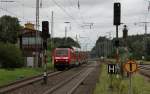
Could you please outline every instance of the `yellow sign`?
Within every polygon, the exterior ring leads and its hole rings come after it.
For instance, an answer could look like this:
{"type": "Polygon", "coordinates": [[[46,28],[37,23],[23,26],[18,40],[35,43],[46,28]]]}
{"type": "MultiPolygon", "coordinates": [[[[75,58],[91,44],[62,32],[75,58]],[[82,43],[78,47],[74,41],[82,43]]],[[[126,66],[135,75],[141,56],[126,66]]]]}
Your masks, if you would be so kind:
{"type": "Polygon", "coordinates": [[[138,67],[138,64],[136,62],[132,61],[128,61],[125,65],[124,63],[124,69],[128,72],[132,73],[137,71],[138,67]]]}

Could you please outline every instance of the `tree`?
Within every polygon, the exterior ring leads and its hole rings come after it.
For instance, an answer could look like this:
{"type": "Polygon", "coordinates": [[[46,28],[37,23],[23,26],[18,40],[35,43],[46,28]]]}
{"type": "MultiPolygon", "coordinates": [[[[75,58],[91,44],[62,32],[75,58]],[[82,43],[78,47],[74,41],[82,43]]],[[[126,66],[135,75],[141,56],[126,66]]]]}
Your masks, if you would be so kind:
{"type": "Polygon", "coordinates": [[[79,43],[73,40],[72,38],[68,37],[67,39],[63,38],[53,38],[53,44],[51,45],[51,40],[49,38],[48,43],[48,48],[50,51],[51,46],[53,46],[52,48],[58,47],[61,46],[72,46],[80,48],[80,47],[79,43]]]}
{"type": "Polygon", "coordinates": [[[18,18],[5,15],[1,17],[0,18],[0,41],[5,43],[10,42],[8,43],[13,43],[13,44],[17,42],[18,32],[19,32],[21,28],[21,24],[20,26],[18,18]]]}
{"type": "Polygon", "coordinates": [[[1,43],[0,41],[0,46],[1,44],[0,49],[0,66],[3,68],[13,68],[22,67],[24,65],[23,60],[22,54],[19,48],[18,47],[17,48],[15,44],[5,43],[1,43]]]}

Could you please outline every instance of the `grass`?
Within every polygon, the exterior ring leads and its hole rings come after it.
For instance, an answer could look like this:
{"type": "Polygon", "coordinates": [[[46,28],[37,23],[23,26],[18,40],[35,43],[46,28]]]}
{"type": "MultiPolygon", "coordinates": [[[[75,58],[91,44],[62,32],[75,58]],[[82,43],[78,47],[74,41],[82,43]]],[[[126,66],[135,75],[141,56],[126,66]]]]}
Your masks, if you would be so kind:
{"type": "MultiPolygon", "coordinates": [[[[43,74],[44,69],[42,68],[17,68],[13,70],[1,69],[0,70],[0,86],[8,84],[17,80],[20,80],[21,79],[30,77],[41,74],[42,72],[43,74]]],[[[50,61],[49,59],[47,65],[47,70],[53,70],[53,65],[50,61]]]]}
{"type": "Polygon", "coordinates": [[[42,72],[41,69],[26,68],[20,68],[12,70],[0,69],[0,86],[5,85],[11,82],[13,82],[20,79],[29,77],[40,74],[42,72]]]}
{"type": "Polygon", "coordinates": [[[108,86],[107,81],[108,83],[108,80],[107,75],[105,70],[104,72],[105,68],[103,65],[101,68],[101,72],[98,83],[96,84],[96,88],[94,92],[94,94],[107,94],[108,86]]]}
{"type": "MultiPolygon", "coordinates": [[[[122,79],[121,77],[117,78],[116,79],[116,75],[113,75],[112,78],[112,86],[114,87],[110,88],[110,84],[111,82],[110,77],[107,73],[107,69],[106,65],[103,65],[102,67],[101,74],[99,78],[99,82],[98,82],[94,91],[94,94],[128,94],[129,86],[129,79],[127,78],[122,79]]],[[[131,94],[150,94],[150,83],[144,79],[144,77],[140,75],[137,73],[138,74],[133,74],[132,77],[132,89],[133,93],[131,94]]]]}

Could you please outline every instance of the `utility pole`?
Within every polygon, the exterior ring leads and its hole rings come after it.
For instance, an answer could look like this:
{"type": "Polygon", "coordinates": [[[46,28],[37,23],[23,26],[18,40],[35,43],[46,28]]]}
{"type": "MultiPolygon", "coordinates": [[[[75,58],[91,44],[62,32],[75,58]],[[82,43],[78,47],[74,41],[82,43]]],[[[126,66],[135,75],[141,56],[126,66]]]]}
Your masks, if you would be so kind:
{"type": "Polygon", "coordinates": [[[54,45],[53,44],[54,31],[54,12],[52,10],[51,21],[51,50],[54,45]]]}
{"type": "Polygon", "coordinates": [[[67,26],[65,26],[65,43],[67,40],[67,26]]]}
{"type": "Polygon", "coordinates": [[[54,36],[54,12],[52,10],[51,21],[51,60],[52,64],[54,64],[54,60],[53,62],[54,58],[52,54],[54,54],[52,52],[54,51],[52,50],[54,46],[53,38],[54,36]]]}
{"type": "Polygon", "coordinates": [[[144,21],[146,22],[141,22],[135,23],[135,25],[138,24],[142,23],[143,25],[144,23],[145,34],[146,36],[147,32],[148,28],[147,29],[147,24],[149,24],[150,22],[144,21]]]}
{"type": "Polygon", "coordinates": [[[39,0],[36,0],[36,39],[35,37],[36,43],[36,49],[35,47],[36,51],[35,64],[36,68],[38,64],[39,55],[38,50],[38,38],[39,24],[39,0]]]}

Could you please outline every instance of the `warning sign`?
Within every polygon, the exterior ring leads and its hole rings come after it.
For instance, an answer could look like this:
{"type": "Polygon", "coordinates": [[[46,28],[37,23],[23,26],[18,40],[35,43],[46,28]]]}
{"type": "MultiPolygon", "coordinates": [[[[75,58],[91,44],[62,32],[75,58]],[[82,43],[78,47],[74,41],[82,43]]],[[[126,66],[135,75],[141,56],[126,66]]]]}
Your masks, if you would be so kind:
{"type": "Polygon", "coordinates": [[[124,63],[124,68],[127,72],[131,73],[136,72],[138,68],[138,64],[136,62],[132,61],[128,61],[125,65],[124,63]]]}

